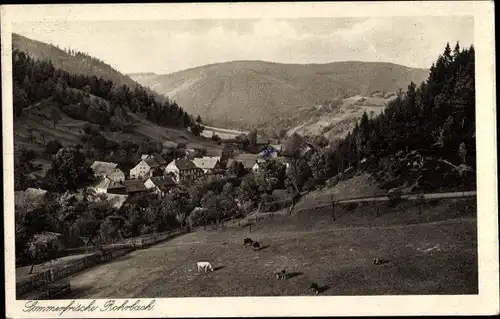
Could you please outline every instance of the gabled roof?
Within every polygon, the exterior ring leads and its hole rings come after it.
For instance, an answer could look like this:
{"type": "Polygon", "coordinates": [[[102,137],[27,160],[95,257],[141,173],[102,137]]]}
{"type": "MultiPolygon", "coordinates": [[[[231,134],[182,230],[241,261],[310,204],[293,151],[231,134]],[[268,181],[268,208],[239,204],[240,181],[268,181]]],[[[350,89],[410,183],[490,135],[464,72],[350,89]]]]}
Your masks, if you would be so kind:
{"type": "Polygon", "coordinates": [[[177,148],[177,143],[170,141],[166,141],[164,142],[163,143],[163,147],[166,148],[177,148]]]}
{"type": "Polygon", "coordinates": [[[167,190],[177,185],[173,179],[171,177],[167,176],[163,176],[159,177],[152,177],[150,178],[153,183],[161,190],[167,190]]]}
{"type": "Polygon", "coordinates": [[[214,157],[221,157],[222,155],[222,150],[218,149],[207,149],[206,151],[207,156],[214,157]]]}
{"type": "Polygon", "coordinates": [[[116,168],[118,164],[110,162],[95,161],[91,166],[92,169],[96,175],[100,175],[109,174],[116,168]]]}
{"type": "Polygon", "coordinates": [[[163,157],[162,158],[161,154],[157,153],[152,153],[151,156],[152,157],[161,165],[166,165],[167,163],[163,157]]]}
{"type": "Polygon", "coordinates": [[[130,180],[126,180],[125,179],[124,184],[126,188],[126,192],[129,193],[144,191],[148,190],[147,189],[142,181],[138,179],[134,179],[130,180]]]}
{"type": "Polygon", "coordinates": [[[183,159],[178,159],[173,161],[169,163],[169,165],[173,163],[174,163],[176,167],[180,170],[194,169],[198,167],[190,160],[182,158],[183,159]]]}
{"type": "Polygon", "coordinates": [[[237,156],[233,159],[229,159],[227,165],[228,168],[234,161],[241,162],[246,169],[251,169],[256,163],[260,163],[265,161],[257,154],[242,153],[237,156]]]}
{"type": "Polygon", "coordinates": [[[220,157],[205,157],[207,156],[200,158],[195,158],[191,161],[199,168],[204,169],[214,169],[218,162],[220,162],[220,157]]]}
{"type": "Polygon", "coordinates": [[[94,181],[95,182],[91,185],[93,188],[108,189],[111,183],[111,180],[107,178],[99,178],[94,181]]]}
{"type": "Polygon", "coordinates": [[[160,163],[157,162],[155,158],[149,157],[148,158],[144,160],[151,168],[155,168],[160,166],[160,163]]]}
{"type": "Polygon", "coordinates": [[[120,209],[128,198],[128,195],[115,194],[111,194],[107,193],[106,196],[107,200],[111,206],[112,207],[116,209],[120,209]]]}
{"type": "Polygon", "coordinates": [[[148,154],[142,154],[141,156],[141,160],[143,160],[147,159],[150,155],[148,154]]]}

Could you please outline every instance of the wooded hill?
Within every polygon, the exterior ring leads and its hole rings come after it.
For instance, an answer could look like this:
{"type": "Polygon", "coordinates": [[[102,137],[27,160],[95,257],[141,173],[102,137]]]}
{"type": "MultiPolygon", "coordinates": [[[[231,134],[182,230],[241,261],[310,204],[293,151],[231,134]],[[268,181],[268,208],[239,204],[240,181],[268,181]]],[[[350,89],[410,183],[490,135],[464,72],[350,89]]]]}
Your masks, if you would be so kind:
{"type": "Polygon", "coordinates": [[[200,114],[207,124],[222,127],[249,130],[255,128],[260,130],[277,129],[289,129],[309,119],[311,110],[324,101],[334,101],[358,94],[369,96],[375,92],[395,92],[412,81],[419,83],[427,77],[428,70],[411,68],[390,63],[382,63],[351,61],[322,64],[285,64],[260,61],[233,61],[202,66],[164,75],[147,74],[129,75],[134,79],[160,93],[172,97],[193,114],[200,114]]]}
{"type": "Polygon", "coordinates": [[[476,184],[475,97],[475,56],[473,46],[462,50],[457,43],[453,51],[448,44],[431,69],[427,81],[418,86],[412,82],[405,93],[400,92],[397,96],[379,116],[369,119],[366,113],[348,136],[334,143],[316,154],[306,163],[301,160],[296,161],[296,170],[300,181],[309,180],[312,184],[324,183],[328,178],[337,176],[348,168],[366,170],[375,173],[384,189],[401,187],[411,191],[450,189],[474,189],[476,184]]]}

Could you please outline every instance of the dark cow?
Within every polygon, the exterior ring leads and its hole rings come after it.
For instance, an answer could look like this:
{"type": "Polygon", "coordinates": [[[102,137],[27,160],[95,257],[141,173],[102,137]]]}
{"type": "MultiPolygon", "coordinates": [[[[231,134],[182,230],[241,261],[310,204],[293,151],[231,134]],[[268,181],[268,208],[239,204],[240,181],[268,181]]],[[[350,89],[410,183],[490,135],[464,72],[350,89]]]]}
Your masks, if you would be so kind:
{"type": "Polygon", "coordinates": [[[286,279],[286,270],[284,269],[280,270],[282,271],[277,271],[275,274],[277,279],[282,280],[286,279]]]}
{"type": "Polygon", "coordinates": [[[374,258],[373,263],[373,264],[377,265],[381,265],[389,262],[390,261],[378,258],[374,258]]]}
{"type": "Polygon", "coordinates": [[[310,288],[309,286],[309,290],[311,293],[318,294],[319,292],[319,288],[318,284],[314,283],[311,283],[310,288]]]}
{"type": "Polygon", "coordinates": [[[253,248],[255,251],[260,250],[261,247],[259,243],[258,242],[254,242],[253,244],[253,248]]]}
{"type": "Polygon", "coordinates": [[[244,246],[252,245],[253,244],[253,240],[251,238],[247,237],[245,238],[244,239],[244,246]]]}

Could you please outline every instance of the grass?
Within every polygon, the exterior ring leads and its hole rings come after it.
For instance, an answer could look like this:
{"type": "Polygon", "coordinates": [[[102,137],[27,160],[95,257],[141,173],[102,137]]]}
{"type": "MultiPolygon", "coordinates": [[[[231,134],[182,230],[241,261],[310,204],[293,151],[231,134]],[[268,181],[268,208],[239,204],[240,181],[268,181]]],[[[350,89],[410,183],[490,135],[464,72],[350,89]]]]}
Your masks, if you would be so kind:
{"type": "Polygon", "coordinates": [[[92,254],[79,254],[77,255],[71,255],[59,258],[40,264],[34,266],[32,274],[30,274],[31,265],[27,266],[17,267],[16,270],[16,280],[22,280],[28,278],[46,270],[53,267],[57,267],[66,266],[75,263],[84,258],[92,254]]]}
{"type": "Polygon", "coordinates": [[[331,202],[332,198],[338,199],[342,199],[365,196],[372,196],[385,195],[385,192],[379,188],[377,184],[369,174],[364,174],[356,176],[344,181],[341,181],[336,185],[332,187],[324,187],[323,189],[311,191],[302,197],[300,202],[294,208],[295,211],[303,208],[331,202]]]}
{"type": "Polygon", "coordinates": [[[378,295],[401,294],[477,294],[477,253],[475,208],[474,201],[468,200],[444,200],[437,204],[424,206],[422,215],[428,216],[419,221],[414,219],[416,207],[402,206],[388,209],[379,217],[375,217],[375,205],[361,205],[351,213],[339,217],[334,223],[331,219],[331,212],[325,209],[299,213],[288,216],[275,216],[253,225],[250,232],[248,227],[242,228],[232,225],[218,231],[199,231],[187,234],[144,250],[135,251],[114,261],[95,267],[69,278],[73,292],[65,298],[130,298],[236,296],[274,296],[309,295],[308,288],[312,281],[324,288],[320,295],[378,295]],[[196,261],[210,260],[216,271],[207,273],[196,273],[196,261]],[[248,235],[260,242],[263,249],[256,251],[243,247],[243,238],[248,235]],[[286,280],[276,280],[273,272],[283,267],[294,276],[286,280]],[[382,265],[373,265],[372,260],[376,257],[389,261],[382,265]]]}

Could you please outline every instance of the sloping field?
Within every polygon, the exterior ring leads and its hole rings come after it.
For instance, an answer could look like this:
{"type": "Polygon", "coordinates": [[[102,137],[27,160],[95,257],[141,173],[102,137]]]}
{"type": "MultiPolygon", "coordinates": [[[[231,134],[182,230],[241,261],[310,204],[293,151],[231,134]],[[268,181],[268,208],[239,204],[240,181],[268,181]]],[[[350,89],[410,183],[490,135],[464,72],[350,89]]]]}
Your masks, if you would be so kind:
{"type": "MultiPolygon", "coordinates": [[[[74,119],[61,112],[61,120],[55,125],[43,115],[49,112],[56,107],[49,105],[42,106],[33,106],[24,110],[21,118],[14,123],[15,142],[16,146],[24,145],[33,148],[43,149],[48,141],[56,139],[65,144],[74,144],[81,143],[81,137],[84,134],[83,127],[86,122],[74,119]],[[33,136],[30,140],[29,136],[29,132],[31,128],[33,136]]],[[[191,147],[197,147],[209,149],[219,149],[219,146],[211,140],[201,137],[197,137],[184,130],[162,127],[151,122],[136,114],[128,114],[136,126],[133,133],[113,132],[103,132],[103,135],[110,140],[118,141],[132,141],[139,144],[148,139],[160,142],[171,141],[177,143],[187,143],[191,147]]]]}
{"type": "Polygon", "coordinates": [[[377,221],[371,204],[359,212],[357,207],[332,222],[329,211],[314,211],[289,217],[279,217],[263,221],[248,228],[241,228],[233,225],[218,231],[199,231],[187,234],[144,250],[137,251],[109,263],[95,267],[70,278],[73,293],[65,298],[135,298],[225,296],[268,296],[307,295],[309,284],[313,282],[320,284],[321,295],[445,294],[477,294],[477,269],[475,205],[473,201],[467,200],[450,205],[444,201],[430,203],[424,207],[422,217],[421,222],[413,220],[408,206],[396,207],[389,210],[377,221]],[[243,236],[250,236],[261,243],[262,249],[258,251],[243,247],[243,236]],[[207,273],[196,273],[196,261],[211,261],[215,271],[207,273]],[[289,278],[281,281],[274,278],[274,271],[284,267],[288,270],[289,278]],[[377,257],[386,260],[385,264],[375,265],[371,262],[377,257]]]}
{"type": "Polygon", "coordinates": [[[365,196],[372,196],[385,195],[386,192],[380,189],[376,183],[369,174],[363,174],[358,176],[355,176],[345,181],[341,181],[333,187],[326,187],[320,190],[313,191],[303,196],[299,202],[295,205],[294,210],[295,211],[308,207],[331,202],[332,198],[337,199],[341,199],[365,196]]]}

